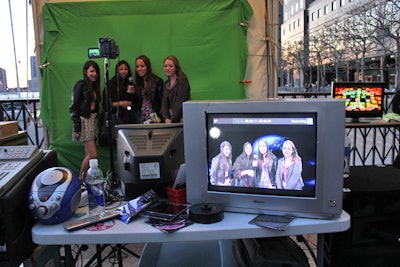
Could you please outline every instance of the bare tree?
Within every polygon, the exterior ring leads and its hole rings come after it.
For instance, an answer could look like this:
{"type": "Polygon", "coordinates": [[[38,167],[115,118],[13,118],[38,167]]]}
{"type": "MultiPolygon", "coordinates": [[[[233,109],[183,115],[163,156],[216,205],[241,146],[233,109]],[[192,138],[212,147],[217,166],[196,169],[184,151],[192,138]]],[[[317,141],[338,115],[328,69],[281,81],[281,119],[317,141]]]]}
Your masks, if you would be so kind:
{"type": "Polygon", "coordinates": [[[335,79],[338,80],[339,78],[339,68],[341,65],[346,53],[346,39],[344,38],[344,34],[342,25],[342,21],[334,21],[330,26],[326,27],[325,34],[325,44],[328,55],[326,55],[330,58],[330,62],[333,66],[335,71],[335,79]]]}
{"type": "Polygon", "coordinates": [[[290,76],[290,72],[295,66],[295,59],[293,56],[293,47],[290,42],[285,44],[286,45],[282,45],[281,50],[282,63],[284,64],[283,67],[285,70],[287,74],[287,79],[285,82],[285,84],[290,84],[292,87],[293,85],[293,78],[291,74],[290,76]]]}
{"type": "Polygon", "coordinates": [[[318,91],[320,87],[320,86],[325,83],[325,76],[324,65],[323,65],[329,57],[328,56],[326,48],[327,47],[326,40],[325,28],[322,28],[317,31],[313,32],[309,37],[310,57],[310,63],[316,65],[317,69],[317,82],[316,80],[318,91]]]}
{"type": "Polygon", "coordinates": [[[371,51],[374,46],[375,40],[374,36],[377,28],[371,26],[371,24],[366,22],[369,21],[368,14],[364,13],[365,12],[360,13],[360,10],[357,5],[354,9],[349,12],[349,16],[345,18],[342,30],[344,37],[347,41],[346,43],[347,51],[347,56],[348,60],[354,59],[356,62],[357,73],[361,73],[361,80],[364,81],[365,59],[368,51],[371,51]]]}
{"type": "Polygon", "coordinates": [[[373,2],[373,4],[369,6],[365,6],[361,11],[368,16],[368,20],[363,21],[368,24],[372,27],[376,29],[375,41],[381,48],[385,53],[394,54],[396,70],[395,81],[395,86],[396,90],[400,90],[400,0],[388,0],[386,1],[379,1],[373,2]]]}
{"type": "Polygon", "coordinates": [[[300,88],[304,82],[303,78],[306,74],[308,63],[308,53],[306,48],[305,50],[304,42],[301,40],[293,42],[291,42],[286,44],[283,49],[282,56],[283,60],[293,69],[297,70],[299,74],[299,82],[300,88]]]}

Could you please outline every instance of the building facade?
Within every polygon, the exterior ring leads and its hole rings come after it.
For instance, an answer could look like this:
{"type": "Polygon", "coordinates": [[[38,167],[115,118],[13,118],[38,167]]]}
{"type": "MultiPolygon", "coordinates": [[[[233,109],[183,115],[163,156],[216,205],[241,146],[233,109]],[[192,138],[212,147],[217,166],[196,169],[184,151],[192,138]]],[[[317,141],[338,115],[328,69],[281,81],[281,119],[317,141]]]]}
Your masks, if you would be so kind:
{"type": "Polygon", "coordinates": [[[31,56],[30,59],[31,77],[30,81],[29,79],[28,82],[28,90],[32,92],[32,91],[34,92],[39,91],[39,83],[38,70],[37,57],[35,56],[31,56]]]}
{"type": "Polygon", "coordinates": [[[6,91],[7,89],[7,83],[6,70],[2,68],[0,68],[0,91],[6,91]]]}
{"type": "Polygon", "coordinates": [[[281,39],[282,49],[295,49],[293,44],[302,45],[304,56],[299,55],[300,51],[292,52],[292,62],[283,60],[281,68],[284,83],[295,87],[302,88],[307,84],[313,84],[326,85],[333,81],[383,81],[387,83],[386,87],[390,88],[394,85],[395,67],[394,56],[383,49],[369,47],[361,63],[359,52],[356,57],[349,52],[350,48],[346,44],[346,40],[341,44],[333,38],[335,31],[346,31],[345,23],[358,8],[374,2],[370,0],[284,0],[283,9],[283,23],[281,27],[281,39]],[[322,39],[327,39],[325,44],[320,43],[320,52],[315,44],[322,39]]]}

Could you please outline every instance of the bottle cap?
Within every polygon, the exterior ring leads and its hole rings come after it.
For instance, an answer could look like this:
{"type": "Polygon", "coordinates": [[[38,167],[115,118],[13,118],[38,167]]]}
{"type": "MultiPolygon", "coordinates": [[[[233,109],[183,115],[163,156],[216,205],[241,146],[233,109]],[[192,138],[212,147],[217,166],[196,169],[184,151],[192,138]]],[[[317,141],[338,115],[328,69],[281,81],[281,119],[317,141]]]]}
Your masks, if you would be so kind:
{"type": "Polygon", "coordinates": [[[90,168],[94,167],[98,167],[98,159],[90,159],[89,163],[89,167],[92,167],[90,168]]]}

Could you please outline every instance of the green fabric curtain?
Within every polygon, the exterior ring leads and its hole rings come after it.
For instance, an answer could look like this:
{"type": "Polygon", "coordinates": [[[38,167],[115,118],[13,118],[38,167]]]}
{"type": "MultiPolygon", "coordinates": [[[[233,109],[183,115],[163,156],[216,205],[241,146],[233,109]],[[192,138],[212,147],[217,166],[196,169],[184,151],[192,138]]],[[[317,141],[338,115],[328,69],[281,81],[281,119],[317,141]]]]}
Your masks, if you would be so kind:
{"type": "MultiPolygon", "coordinates": [[[[41,64],[50,63],[42,72],[41,117],[50,134],[51,149],[57,151],[60,165],[69,167],[78,172],[84,154],[83,145],[78,142],[73,142],[71,137],[72,125],[69,115],[69,106],[71,102],[71,90],[76,81],[82,78],[82,69],[84,62],[88,59],[87,54],[88,48],[99,47],[97,42],[100,37],[109,37],[114,39],[120,50],[119,58],[110,60],[109,76],[110,80],[115,74],[115,64],[122,59],[129,61],[133,73],[135,68],[134,61],[137,56],[144,54],[151,58],[153,71],[165,80],[162,63],[165,57],[171,54],[177,56],[184,71],[188,76],[191,86],[192,100],[209,99],[238,99],[245,98],[244,86],[237,81],[244,79],[247,59],[247,45],[246,38],[247,28],[239,24],[246,24],[253,11],[246,0],[151,0],[146,1],[135,0],[133,1],[110,1],[88,2],[48,3],[43,6],[42,15],[44,34],[41,64]]],[[[99,148],[100,165],[104,171],[109,167],[108,148],[99,148]]],[[[104,76],[104,58],[96,59],[104,76]]],[[[102,78],[102,87],[104,87],[104,78],[102,78]]]]}

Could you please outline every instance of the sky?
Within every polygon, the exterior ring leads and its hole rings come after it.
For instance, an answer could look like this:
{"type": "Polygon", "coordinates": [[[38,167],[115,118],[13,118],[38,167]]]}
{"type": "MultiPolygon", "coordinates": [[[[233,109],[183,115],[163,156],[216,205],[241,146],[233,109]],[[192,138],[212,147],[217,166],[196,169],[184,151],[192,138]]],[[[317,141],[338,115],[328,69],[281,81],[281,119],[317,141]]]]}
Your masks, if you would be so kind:
{"type": "Polygon", "coordinates": [[[34,50],[34,28],[32,14],[32,8],[31,4],[28,4],[29,0],[0,0],[0,36],[1,40],[0,45],[0,68],[6,69],[8,88],[16,88],[18,83],[17,84],[16,66],[15,62],[13,42],[9,3],[11,4],[12,18],[14,33],[16,58],[18,71],[19,87],[27,87],[27,80],[30,79],[30,68],[29,57],[35,55],[34,50]],[[25,32],[28,26],[28,34],[25,32]],[[26,14],[28,10],[28,20],[26,14]]]}

